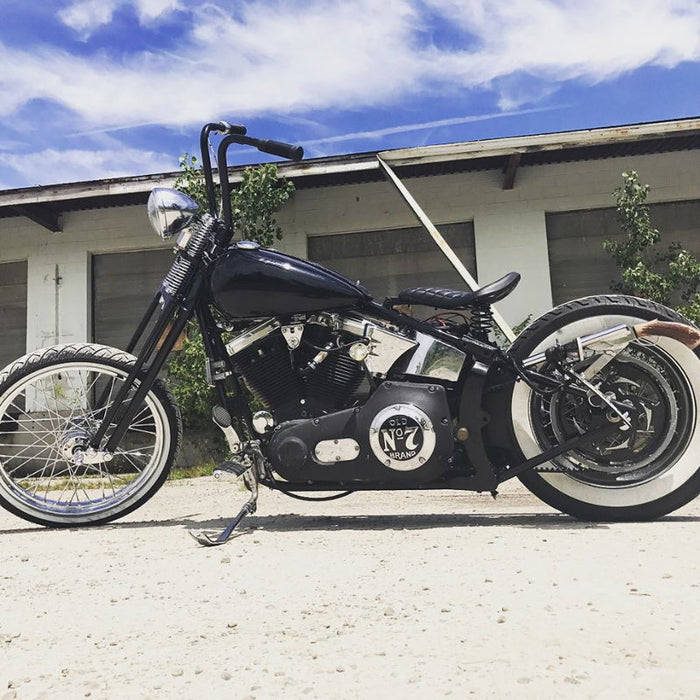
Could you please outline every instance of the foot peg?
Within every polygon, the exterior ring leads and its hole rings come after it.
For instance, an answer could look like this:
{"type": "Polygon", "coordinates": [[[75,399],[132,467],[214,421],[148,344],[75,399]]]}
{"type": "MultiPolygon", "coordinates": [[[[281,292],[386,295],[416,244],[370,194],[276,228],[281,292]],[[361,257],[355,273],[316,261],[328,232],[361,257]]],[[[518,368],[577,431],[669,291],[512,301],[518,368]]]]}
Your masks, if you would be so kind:
{"type": "Polygon", "coordinates": [[[246,464],[237,460],[227,460],[216,466],[213,472],[213,476],[217,479],[219,479],[225,474],[231,474],[238,478],[251,467],[251,464],[246,464]]]}

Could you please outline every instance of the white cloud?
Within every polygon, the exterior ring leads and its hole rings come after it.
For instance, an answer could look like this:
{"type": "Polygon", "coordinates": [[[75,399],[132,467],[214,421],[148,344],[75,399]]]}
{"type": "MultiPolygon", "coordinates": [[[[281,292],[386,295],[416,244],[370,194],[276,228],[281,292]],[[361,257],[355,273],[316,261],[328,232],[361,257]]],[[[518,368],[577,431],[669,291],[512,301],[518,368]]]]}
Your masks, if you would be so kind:
{"type": "Polygon", "coordinates": [[[182,9],[179,0],[78,0],[59,12],[58,16],[63,23],[76,31],[83,39],[87,39],[94,31],[110,22],[116,10],[123,5],[133,5],[138,13],[140,22],[145,24],[153,21],[173,10],[182,9]]]}
{"type": "Polygon", "coordinates": [[[153,21],[170,12],[183,9],[183,7],[179,0],[136,0],[135,3],[141,22],[145,23],[153,21]]]}
{"type": "Polygon", "coordinates": [[[117,0],[81,0],[60,11],[58,15],[62,22],[80,34],[83,38],[87,38],[95,29],[109,22],[118,3],[117,0]]]}
{"type": "Polygon", "coordinates": [[[135,173],[156,173],[177,170],[178,165],[174,156],[131,148],[124,148],[117,150],[94,150],[72,149],[66,150],[48,149],[38,152],[21,155],[3,154],[3,164],[21,176],[23,181],[32,185],[43,185],[106,178],[131,176],[135,173]],[[51,180],[47,182],[47,173],[51,180]]]}
{"type": "MultiPolygon", "coordinates": [[[[432,95],[477,87],[493,89],[505,110],[542,98],[565,80],[603,81],[645,65],[671,66],[700,59],[700,4],[695,0],[403,0],[354,0],[290,0],[286,2],[238,1],[230,11],[214,3],[187,3],[189,30],[176,54],[140,51],[118,61],[98,52],[88,59],[49,47],[26,51],[0,46],[0,118],[10,119],[15,111],[35,99],[49,100],[75,112],[78,129],[108,128],[148,122],[174,126],[188,125],[219,117],[242,119],[254,114],[301,115],[315,109],[349,109],[393,104],[404,98],[427,99],[432,95]],[[426,40],[430,28],[426,5],[463,33],[463,46],[432,44],[426,40]],[[530,84],[519,79],[525,73],[530,84]]],[[[81,0],[70,5],[61,18],[82,33],[94,30],[120,4],[131,2],[146,23],[180,6],[175,0],[81,0]]]]}
{"type": "Polygon", "coordinates": [[[380,139],[386,136],[422,130],[446,127],[513,116],[536,113],[561,108],[554,105],[554,107],[538,108],[506,111],[477,115],[472,115],[418,123],[404,124],[380,129],[335,135],[304,141],[302,145],[307,146],[336,143],[361,139],[380,139]]]}
{"type": "Polygon", "coordinates": [[[7,116],[20,105],[37,98],[54,101],[78,113],[88,125],[114,126],[151,121],[174,125],[196,123],[216,115],[246,115],[274,110],[297,112],[320,107],[387,102],[416,88],[414,82],[421,68],[409,48],[414,13],[407,0],[388,0],[379,6],[368,0],[353,3],[316,3],[302,9],[294,3],[274,6],[242,5],[240,20],[213,6],[205,5],[196,12],[197,22],[191,34],[191,42],[179,52],[180,62],[168,54],[142,52],[120,63],[104,55],[94,55],[90,60],[51,48],[29,52],[6,48],[0,51],[0,64],[14,67],[0,78],[0,116],[7,116]]]}
{"type": "MultiPolygon", "coordinates": [[[[475,37],[475,48],[437,55],[436,59],[443,70],[451,74],[464,85],[483,84],[522,72],[548,82],[580,79],[590,82],[607,80],[646,65],[672,67],[684,61],[700,60],[700,4],[695,0],[541,0],[511,0],[504,2],[489,0],[424,0],[457,25],[475,37]]],[[[518,104],[517,98],[507,104],[518,104]]]]}

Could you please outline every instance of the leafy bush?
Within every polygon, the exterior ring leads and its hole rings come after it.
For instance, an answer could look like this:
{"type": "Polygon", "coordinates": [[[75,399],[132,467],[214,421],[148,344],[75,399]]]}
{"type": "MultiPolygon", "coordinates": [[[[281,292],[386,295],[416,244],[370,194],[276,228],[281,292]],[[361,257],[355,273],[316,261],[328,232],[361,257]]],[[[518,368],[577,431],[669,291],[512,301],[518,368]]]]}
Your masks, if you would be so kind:
{"type": "MultiPolygon", "coordinates": [[[[282,240],[282,231],[275,217],[276,213],[293,194],[295,187],[293,183],[283,178],[279,178],[277,167],[272,162],[254,167],[246,168],[243,172],[242,181],[231,191],[231,206],[234,231],[243,240],[254,241],[265,247],[272,245],[276,239],[282,240]]],[[[186,154],[179,159],[182,172],[175,182],[175,188],[186,194],[199,204],[202,209],[207,210],[208,206],[204,178],[196,157],[186,154]]],[[[220,193],[217,185],[215,192],[218,205],[220,206],[220,193]]]]}
{"type": "Polygon", "coordinates": [[[632,171],[622,173],[623,185],[614,190],[617,207],[617,221],[627,237],[620,242],[609,239],[603,242],[604,249],[611,254],[620,271],[621,279],[610,284],[613,291],[647,298],[675,308],[695,324],[700,324],[700,263],[692,252],[686,250],[676,241],[663,248],[659,231],[652,226],[649,210],[646,202],[650,187],[640,184],[638,174],[632,171]]]}

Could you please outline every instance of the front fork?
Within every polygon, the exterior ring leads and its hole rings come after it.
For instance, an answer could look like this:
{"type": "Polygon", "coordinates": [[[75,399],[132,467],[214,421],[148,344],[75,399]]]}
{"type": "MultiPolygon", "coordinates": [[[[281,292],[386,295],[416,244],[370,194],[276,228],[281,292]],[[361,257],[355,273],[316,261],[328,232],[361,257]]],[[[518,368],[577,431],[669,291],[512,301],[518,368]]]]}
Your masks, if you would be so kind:
{"type": "MultiPolygon", "coordinates": [[[[179,300],[159,291],[153,299],[126,348],[126,352],[133,353],[140,344],[136,359],[127,377],[107,408],[99,427],[90,440],[89,449],[103,455],[111,455],[116,449],[134,417],[138,412],[188,322],[203,303],[199,300],[202,283],[201,277],[197,277],[184,300],[179,300]],[[162,307],[151,330],[144,340],[143,335],[160,304],[162,307]],[[107,432],[113,425],[112,431],[106,440],[107,432]]],[[[104,395],[97,400],[97,406],[104,404],[108,398],[109,390],[105,388],[104,395]]]]}

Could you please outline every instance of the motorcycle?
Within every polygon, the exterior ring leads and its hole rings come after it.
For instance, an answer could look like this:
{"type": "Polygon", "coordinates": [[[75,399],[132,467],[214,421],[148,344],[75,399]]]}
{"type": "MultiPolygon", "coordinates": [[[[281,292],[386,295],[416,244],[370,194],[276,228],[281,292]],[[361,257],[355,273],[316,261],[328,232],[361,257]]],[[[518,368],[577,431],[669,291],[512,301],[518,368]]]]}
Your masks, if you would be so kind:
{"type": "Polygon", "coordinates": [[[178,408],[159,374],[190,318],[196,318],[205,345],[207,379],[218,397],[211,416],[224,434],[231,456],[216,469],[243,478],[251,496],[224,530],[192,532],[201,545],[227,542],[244,515],[255,511],[259,484],[298,498],[327,500],[366,490],[454,489],[496,493],[499,484],[515,477],[548,505],[577,518],[604,522],[656,519],[688,503],[700,492],[700,332],[675,311],[650,301],[618,295],[590,296],[560,305],[532,322],[506,350],[493,341],[493,304],[513,292],[521,276],[514,272],[473,291],[412,287],[380,303],[364,288],[323,266],[245,241],[234,242],[226,150],[235,143],[297,161],[303,154],[301,147],[249,137],[244,127],[221,122],[204,125],[200,136],[208,212],[174,189],[155,188],[147,204],[152,225],[164,239],[174,238],[175,259],[125,350],[93,344],[70,344],[39,349],[11,363],[0,374],[0,505],[23,519],[51,527],[98,525],[119,518],[144,504],[163,485],[181,443],[182,427],[178,408]],[[218,213],[208,142],[212,133],[219,133],[218,164],[221,209],[218,213]],[[408,312],[413,305],[440,309],[424,321],[408,312]]]}

